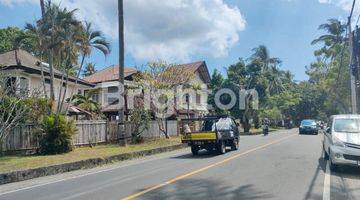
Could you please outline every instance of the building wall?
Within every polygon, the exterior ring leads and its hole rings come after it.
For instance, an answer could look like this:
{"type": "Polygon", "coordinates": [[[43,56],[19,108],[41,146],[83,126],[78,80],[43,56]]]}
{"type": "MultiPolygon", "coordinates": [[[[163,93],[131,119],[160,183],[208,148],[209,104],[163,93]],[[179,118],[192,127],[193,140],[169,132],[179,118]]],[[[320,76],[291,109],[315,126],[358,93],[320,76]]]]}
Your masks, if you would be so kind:
{"type": "MultiPolygon", "coordinates": [[[[41,77],[41,75],[24,73],[24,72],[14,70],[12,71],[8,71],[8,76],[21,78],[20,77],[26,78],[28,81],[28,89],[30,93],[36,93],[41,96],[45,97],[45,93],[43,89],[43,85],[41,77]]],[[[65,98],[70,98],[71,96],[72,91],[74,91],[73,95],[74,94],[77,94],[79,89],[83,95],[84,90],[88,89],[92,89],[91,88],[90,86],[86,86],[78,83],[78,84],[75,88],[75,83],[73,82],[68,82],[68,87],[65,98]]],[[[59,97],[60,91],[61,81],[60,79],[55,79],[54,84],[54,89],[56,101],[59,97]]],[[[45,83],[47,96],[51,95],[50,94],[50,85],[49,83],[45,83]]],[[[65,88],[63,85],[63,89],[62,92],[64,92],[65,88]]]]}
{"type": "MultiPolygon", "coordinates": [[[[190,82],[191,85],[197,85],[201,86],[201,90],[191,90],[191,92],[184,91],[184,95],[189,93],[190,97],[190,110],[192,110],[202,112],[205,114],[208,112],[207,104],[208,100],[208,88],[201,78],[199,73],[197,72],[194,77],[190,82]]],[[[183,95],[182,100],[178,99],[177,98],[177,102],[181,102],[179,106],[180,106],[181,109],[187,109],[187,104],[185,95],[184,97],[183,95]]]]}

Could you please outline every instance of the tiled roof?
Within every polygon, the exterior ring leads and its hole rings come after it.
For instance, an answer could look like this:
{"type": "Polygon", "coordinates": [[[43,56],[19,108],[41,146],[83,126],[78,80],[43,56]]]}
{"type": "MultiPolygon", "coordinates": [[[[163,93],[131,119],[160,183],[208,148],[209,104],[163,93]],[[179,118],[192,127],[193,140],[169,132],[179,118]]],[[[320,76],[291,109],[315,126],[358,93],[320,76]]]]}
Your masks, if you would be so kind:
{"type": "MultiPolygon", "coordinates": [[[[17,68],[21,67],[26,70],[39,73],[41,72],[41,68],[38,65],[39,62],[41,62],[40,60],[26,51],[19,49],[21,50],[15,50],[0,54],[0,65],[2,70],[17,68]]],[[[84,80],[80,79],[78,79],[75,77],[69,76],[69,80],[75,82],[76,78],[80,84],[84,84],[89,86],[93,86],[92,84],[84,80]]],[[[54,69],[54,73],[57,78],[61,77],[62,76],[62,72],[60,70],[54,69]]],[[[43,72],[44,70],[45,75],[49,75],[49,68],[47,67],[43,67],[43,72]]]]}
{"type": "MultiPolygon", "coordinates": [[[[87,81],[91,83],[98,83],[111,81],[115,81],[119,79],[119,69],[118,65],[114,65],[99,71],[92,75],[84,78],[87,81]]],[[[189,70],[189,72],[194,73],[197,71],[199,72],[201,76],[205,83],[209,83],[211,78],[206,65],[205,61],[199,61],[197,62],[193,62],[193,63],[177,65],[176,67],[181,67],[185,69],[185,70],[189,70]]],[[[125,68],[124,71],[124,75],[125,79],[130,76],[134,74],[139,73],[139,71],[133,68],[125,68]]]]}
{"type": "Polygon", "coordinates": [[[197,71],[199,72],[201,77],[205,83],[210,83],[211,78],[206,64],[205,61],[199,61],[195,62],[187,64],[182,64],[177,66],[177,67],[181,67],[185,69],[185,70],[189,70],[189,72],[194,73],[197,71]]]}
{"type": "MultiPolygon", "coordinates": [[[[87,81],[93,83],[97,83],[111,81],[119,80],[119,69],[118,65],[114,65],[99,71],[92,75],[84,78],[87,81]]],[[[124,71],[124,76],[125,78],[139,72],[136,69],[132,68],[125,68],[124,71]]]]}

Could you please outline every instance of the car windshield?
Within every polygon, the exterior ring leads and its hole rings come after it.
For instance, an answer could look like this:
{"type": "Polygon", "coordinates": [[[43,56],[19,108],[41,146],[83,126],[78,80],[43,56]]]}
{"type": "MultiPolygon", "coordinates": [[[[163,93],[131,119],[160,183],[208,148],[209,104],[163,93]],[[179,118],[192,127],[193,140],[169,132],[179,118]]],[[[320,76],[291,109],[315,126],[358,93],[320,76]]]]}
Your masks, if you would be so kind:
{"type": "Polygon", "coordinates": [[[343,132],[356,133],[360,133],[360,119],[336,119],[334,123],[334,131],[337,132],[343,132]]]}
{"type": "Polygon", "coordinates": [[[301,124],[303,126],[312,126],[316,125],[316,122],[311,120],[305,120],[307,121],[302,121],[301,124]]]}

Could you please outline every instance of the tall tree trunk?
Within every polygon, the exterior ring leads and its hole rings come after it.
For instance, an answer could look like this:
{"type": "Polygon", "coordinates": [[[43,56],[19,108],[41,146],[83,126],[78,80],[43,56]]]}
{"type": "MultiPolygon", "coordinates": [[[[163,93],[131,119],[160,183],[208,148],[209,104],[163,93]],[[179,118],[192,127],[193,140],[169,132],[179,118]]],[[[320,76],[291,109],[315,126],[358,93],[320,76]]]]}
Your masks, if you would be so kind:
{"type": "MultiPolygon", "coordinates": [[[[119,86],[120,98],[122,98],[124,94],[124,55],[124,26],[124,21],[123,4],[123,0],[118,0],[118,20],[119,42],[119,86]]],[[[119,106],[120,106],[119,111],[119,134],[123,136],[124,138],[124,145],[126,145],[126,140],[124,122],[124,107],[123,102],[122,100],[121,102],[119,98],[119,106]]]]}
{"type": "MultiPolygon", "coordinates": [[[[68,85],[69,75],[68,72],[66,76],[65,87],[64,91],[60,105],[60,108],[58,109],[62,110],[65,100],[67,91],[68,89],[68,85]]],[[[65,115],[67,115],[67,111],[69,110],[66,110],[65,113],[65,115]]],[[[69,101],[68,106],[70,103],[69,101]]],[[[72,97],[73,96],[69,97],[72,98],[72,97]]],[[[74,87],[76,87],[75,85],[74,87]]]]}
{"type": "Polygon", "coordinates": [[[44,0],[40,0],[40,4],[42,16],[43,18],[45,14],[45,9],[44,0]]]}
{"type": "MultiPolygon", "coordinates": [[[[45,98],[49,97],[47,95],[47,94],[45,82],[44,72],[43,70],[43,66],[40,62],[41,74],[42,82],[45,98]]],[[[40,0],[40,4],[42,16],[43,19],[45,14],[45,9],[44,0],[40,0]]],[[[41,61],[43,61],[42,58],[43,60],[42,56],[43,58],[43,52],[41,52],[41,61]]],[[[41,42],[40,45],[41,47],[41,42]]]]}
{"type": "Polygon", "coordinates": [[[53,53],[54,55],[53,49],[50,49],[49,60],[49,64],[50,80],[50,99],[52,103],[52,106],[55,106],[53,105],[55,100],[54,85],[54,72],[53,65],[54,57],[53,53]]]}
{"type": "MultiPolygon", "coordinates": [[[[69,99],[70,98],[71,101],[74,95],[74,92],[76,89],[78,85],[78,81],[82,70],[86,55],[83,55],[82,58],[79,70],[76,77],[75,84],[71,91],[70,95],[69,99]]],[[[66,107],[65,112],[66,114],[68,111],[69,107],[71,103],[72,102],[69,102],[66,107]]]]}

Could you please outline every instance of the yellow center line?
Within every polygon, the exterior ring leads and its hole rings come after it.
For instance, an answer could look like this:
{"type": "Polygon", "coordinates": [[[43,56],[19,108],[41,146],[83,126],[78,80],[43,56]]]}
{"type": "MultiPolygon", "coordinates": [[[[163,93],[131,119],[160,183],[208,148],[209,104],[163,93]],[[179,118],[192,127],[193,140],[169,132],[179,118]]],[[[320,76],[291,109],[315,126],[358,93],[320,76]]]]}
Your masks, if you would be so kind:
{"type": "Polygon", "coordinates": [[[143,195],[150,192],[160,188],[186,178],[202,172],[214,167],[220,165],[224,164],[239,157],[246,155],[250,153],[258,150],[263,149],[269,146],[280,142],[296,135],[297,134],[292,134],[292,135],[284,137],[284,138],[274,141],[258,147],[249,150],[242,153],[240,153],[230,157],[223,160],[207,166],[196,170],[186,174],[181,175],[167,181],[151,187],[142,191],[133,194],[122,199],[123,200],[130,200],[143,195]]]}

